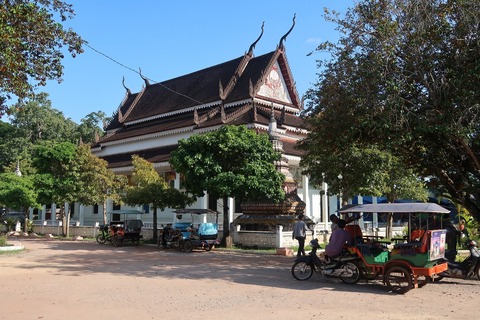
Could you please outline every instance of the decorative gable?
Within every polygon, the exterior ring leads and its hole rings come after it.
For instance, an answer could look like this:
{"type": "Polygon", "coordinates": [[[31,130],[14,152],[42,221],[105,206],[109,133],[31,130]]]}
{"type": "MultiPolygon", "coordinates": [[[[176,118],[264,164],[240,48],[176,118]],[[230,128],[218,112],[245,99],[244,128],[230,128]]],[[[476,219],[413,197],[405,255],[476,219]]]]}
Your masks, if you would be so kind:
{"type": "Polygon", "coordinates": [[[260,96],[267,98],[274,99],[278,101],[287,103],[292,105],[292,100],[289,95],[287,87],[278,62],[276,62],[269,71],[268,71],[263,83],[260,88],[257,94],[260,96]]]}

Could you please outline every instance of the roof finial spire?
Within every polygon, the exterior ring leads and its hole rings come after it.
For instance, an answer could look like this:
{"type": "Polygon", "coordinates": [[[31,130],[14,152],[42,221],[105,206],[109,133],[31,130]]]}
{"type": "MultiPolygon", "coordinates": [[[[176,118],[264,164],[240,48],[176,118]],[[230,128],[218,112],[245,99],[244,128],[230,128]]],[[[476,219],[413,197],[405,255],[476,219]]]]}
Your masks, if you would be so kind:
{"type": "Polygon", "coordinates": [[[279,48],[283,48],[284,47],[283,42],[287,40],[286,39],[289,34],[293,29],[295,25],[295,22],[296,14],[295,12],[293,19],[292,18],[293,22],[293,23],[291,27],[285,35],[281,38],[278,46],[279,48]]]}
{"type": "Polygon", "coordinates": [[[144,76],[143,77],[141,69],[139,66],[139,73],[140,77],[144,80],[146,86],[148,87],[150,84],[148,79],[144,76]]]}
{"type": "Polygon", "coordinates": [[[126,89],[128,95],[131,95],[131,93],[130,89],[125,86],[125,77],[123,77],[122,82],[123,87],[126,89]]]}
{"type": "Polygon", "coordinates": [[[251,44],[250,49],[249,47],[248,55],[252,56],[253,54],[253,50],[258,42],[262,36],[264,32],[264,20],[262,23],[261,29],[261,33],[255,42],[251,44]]]}

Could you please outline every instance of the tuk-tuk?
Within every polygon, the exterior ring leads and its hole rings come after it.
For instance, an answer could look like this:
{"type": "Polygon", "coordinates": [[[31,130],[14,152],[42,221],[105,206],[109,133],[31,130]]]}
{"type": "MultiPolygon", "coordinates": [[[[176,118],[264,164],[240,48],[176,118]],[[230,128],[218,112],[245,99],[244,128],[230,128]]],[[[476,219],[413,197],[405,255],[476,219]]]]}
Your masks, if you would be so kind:
{"type": "Polygon", "coordinates": [[[143,236],[141,234],[141,228],[143,227],[143,223],[141,219],[136,219],[138,216],[143,214],[143,212],[136,210],[114,210],[109,212],[110,216],[109,229],[110,239],[112,244],[117,247],[123,245],[124,241],[131,241],[133,245],[139,246],[140,240],[143,236]]]}
{"type": "Polygon", "coordinates": [[[355,223],[346,226],[345,230],[351,234],[353,245],[348,247],[349,253],[360,256],[359,267],[366,279],[374,279],[381,277],[391,291],[402,294],[407,292],[411,289],[421,287],[427,284],[435,275],[447,270],[448,266],[444,261],[446,232],[439,223],[443,214],[451,212],[435,203],[387,203],[383,204],[362,204],[346,206],[338,211],[342,214],[361,214],[365,217],[373,213],[390,213],[408,216],[408,225],[405,237],[397,239],[397,243],[393,244],[391,239],[387,241],[377,236],[364,236],[359,225],[355,223]]]}
{"type": "Polygon", "coordinates": [[[158,243],[159,248],[164,248],[171,247],[188,253],[195,249],[201,249],[207,251],[211,250],[219,243],[218,236],[218,212],[210,209],[179,209],[174,211],[179,219],[180,218],[187,214],[191,215],[191,222],[177,222],[171,227],[164,228],[164,229],[158,243]],[[196,228],[193,223],[195,216],[203,215],[203,214],[215,216],[215,222],[201,222],[196,228]]]}

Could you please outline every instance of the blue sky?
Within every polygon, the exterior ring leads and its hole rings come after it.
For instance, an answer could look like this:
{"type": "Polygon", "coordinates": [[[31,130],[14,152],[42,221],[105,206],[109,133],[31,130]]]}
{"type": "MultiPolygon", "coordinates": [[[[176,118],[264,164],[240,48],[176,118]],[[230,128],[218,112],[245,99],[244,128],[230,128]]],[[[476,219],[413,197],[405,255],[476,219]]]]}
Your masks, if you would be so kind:
{"type": "Polygon", "coordinates": [[[254,51],[255,56],[274,51],[280,39],[291,27],[293,15],[296,14],[296,24],[285,43],[287,56],[300,96],[317,80],[316,59],[320,58],[319,54],[306,55],[316,48],[320,41],[336,41],[338,37],[334,24],[325,21],[322,16],[324,7],[344,13],[349,6],[353,6],[353,0],[273,1],[246,0],[240,1],[208,1],[180,0],[176,1],[146,0],[129,1],[125,0],[65,0],[73,5],[76,15],[74,19],[67,21],[66,25],[72,28],[95,49],[128,67],[123,67],[86,46],[84,53],[74,58],[66,54],[63,82],[52,81],[39,90],[48,93],[53,107],[63,112],[65,116],[78,123],[83,117],[92,112],[103,111],[110,117],[117,108],[126,93],[121,81],[124,76],[126,85],[133,93],[141,90],[143,81],[138,74],[128,68],[141,69],[143,74],[155,82],[163,81],[227,61],[243,55],[260,34],[262,22],[265,21],[264,34],[254,51]]]}

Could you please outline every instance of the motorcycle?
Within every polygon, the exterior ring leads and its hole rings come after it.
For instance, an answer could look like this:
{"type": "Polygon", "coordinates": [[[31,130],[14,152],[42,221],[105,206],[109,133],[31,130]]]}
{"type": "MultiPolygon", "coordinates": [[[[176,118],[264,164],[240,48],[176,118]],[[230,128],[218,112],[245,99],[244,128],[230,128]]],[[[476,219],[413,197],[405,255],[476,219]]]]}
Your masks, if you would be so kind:
{"type": "Polygon", "coordinates": [[[109,225],[100,225],[99,228],[100,233],[96,236],[96,239],[97,243],[101,244],[105,244],[107,241],[111,241],[111,236],[109,228],[109,225]]]}
{"type": "Polygon", "coordinates": [[[361,274],[359,267],[355,262],[359,258],[354,255],[342,255],[336,259],[332,259],[329,261],[325,261],[319,258],[316,253],[320,246],[317,239],[313,239],[310,243],[312,250],[308,255],[298,257],[295,261],[291,269],[292,276],[296,279],[303,281],[309,279],[313,274],[315,272],[320,275],[327,277],[335,277],[340,278],[344,283],[355,284],[360,280],[361,274]]]}
{"type": "Polygon", "coordinates": [[[163,249],[167,249],[172,248],[178,250],[180,250],[182,245],[183,237],[181,232],[172,228],[168,226],[164,228],[161,236],[158,240],[157,247],[163,249]]]}
{"type": "Polygon", "coordinates": [[[448,269],[445,271],[437,275],[434,279],[434,281],[439,281],[445,277],[455,278],[470,279],[480,279],[480,252],[475,241],[471,240],[467,240],[466,245],[470,253],[468,257],[464,260],[460,262],[452,261],[447,260],[448,264],[448,269]],[[475,267],[474,267],[472,272],[467,272],[470,270],[472,263],[475,263],[475,267]]]}

